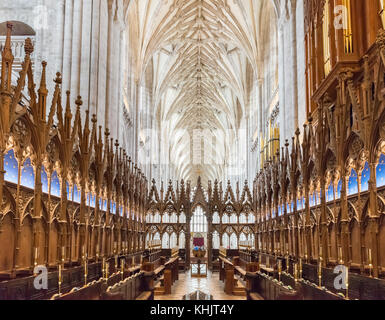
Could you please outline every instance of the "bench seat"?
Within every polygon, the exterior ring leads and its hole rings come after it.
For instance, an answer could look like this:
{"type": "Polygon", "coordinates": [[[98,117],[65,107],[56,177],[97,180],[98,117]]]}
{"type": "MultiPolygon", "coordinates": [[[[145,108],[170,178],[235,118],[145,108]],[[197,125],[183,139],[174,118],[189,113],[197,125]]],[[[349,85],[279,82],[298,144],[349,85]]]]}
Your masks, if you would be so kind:
{"type": "Polygon", "coordinates": [[[136,299],[137,300],[151,300],[151,298],[152,292],[150,291],[145,291],[141,293],[136,299]]]}

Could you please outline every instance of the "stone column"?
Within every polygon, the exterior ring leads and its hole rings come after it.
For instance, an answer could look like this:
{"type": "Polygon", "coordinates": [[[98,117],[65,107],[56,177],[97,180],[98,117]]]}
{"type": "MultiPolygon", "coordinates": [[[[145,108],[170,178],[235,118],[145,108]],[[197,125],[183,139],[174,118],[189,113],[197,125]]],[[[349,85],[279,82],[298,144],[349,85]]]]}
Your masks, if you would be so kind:
{"type": "MultiPolygon", "coordinates": [[[[80,95],[80,84],[81,62],[81,45],[82,37],[81,39],[82,31],[81,33],[82,27],[82,6],[83,8],[82,0],[74,0],[73,15],[72,45],[71,58],[71,75],[70,90],[73,96],[80,95]]],[[[76,110],[74,107],[71,111],[75,114],[76,110]]]]}
{"type": "Polygon", "coordinates": [[[297,0],[291,0],[291,10],[292,18],[291,16],[292,26],[292,61],[293,63],[292,68],[292,72],[293,80],[292,78],[293,92],[293,100],[294,120],[294,124],[295,128],[299,128],[298,105],[298,74],[297,51],[297,23],[296,12],[297,0]]]}

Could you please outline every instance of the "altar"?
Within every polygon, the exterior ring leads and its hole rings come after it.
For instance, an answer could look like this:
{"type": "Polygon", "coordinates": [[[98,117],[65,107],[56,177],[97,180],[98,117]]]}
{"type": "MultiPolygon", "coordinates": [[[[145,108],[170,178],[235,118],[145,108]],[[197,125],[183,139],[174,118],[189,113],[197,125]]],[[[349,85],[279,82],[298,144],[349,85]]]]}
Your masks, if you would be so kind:
{"type": "Polygon", "coordinates": [[[194,236],[193,241],[193,245],[194,249],[192,250],[191,269],[191,276],[194,277],[207,277],[207,275],[208,265],[206,256],[207,252],[204,245],[204,237],[200,234],[199,233],[194,236]]]}

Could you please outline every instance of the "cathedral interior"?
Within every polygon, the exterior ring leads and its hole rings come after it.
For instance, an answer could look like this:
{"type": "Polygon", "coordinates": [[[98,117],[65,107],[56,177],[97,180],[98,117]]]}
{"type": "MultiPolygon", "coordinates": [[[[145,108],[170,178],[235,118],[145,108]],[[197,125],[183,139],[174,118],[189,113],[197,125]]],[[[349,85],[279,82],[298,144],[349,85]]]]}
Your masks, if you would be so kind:
{"type": "Polygon", "coordinates": [[[385,0],[1,0],[0,8],[0,300],[385,300],[385,0]]]}

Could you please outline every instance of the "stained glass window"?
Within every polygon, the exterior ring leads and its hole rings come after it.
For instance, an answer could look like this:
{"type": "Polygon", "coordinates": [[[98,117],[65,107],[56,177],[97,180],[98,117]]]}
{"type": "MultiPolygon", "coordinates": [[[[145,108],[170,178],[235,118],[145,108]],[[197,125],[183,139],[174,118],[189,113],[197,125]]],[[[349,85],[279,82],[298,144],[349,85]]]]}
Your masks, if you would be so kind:
{"type": "Polygon", "coordinates": [[[191,219],[191,232],[207,232],[208,230],[207,220],[202,208],[198,206],[195,210],[193,215],[191,219]]]}
{"type": "Polygon", "coordinates": [[[21,185],[28,188],[33,189],[35,188],[35,177],[34,170],[32,166],[30,158],[28,158],[24,163],[22,167],[21,174],[21,185]]]}
{"type": "Polygon", "coordinates": [[[73,202],[78,203],[80,203],[81,199],[81,194],[80,190],[76,184],[74,184],[73,193],[73,202]]]}
{"type": "Polygon", "coordinates": [[[60,181],[58,175],[56,171],[54,171],[51,176],[51,195],[57,197],[61,197],[61,192],[60,181]]]}
{"type": "Polygon", "coordinates": [[[49,190],[48,189],[48,176],[47,174],[44,166],[42,166],[41,171],[41,175],[42,191],[43,193],[48,194],[49,190]]]}
{"type": "Polygon", "coordinates": [[[379,164],[377,166],[376,173],[377,187],[380,187],[385,186],[385,155],[383,154],[382,153],[379,160],[379,164]]]}
{"type": "Polygon", "coordinates": [[[4,179],[9,182],[16,184],[18,183],[18,163],[15,157],[14,152],[15,151],[11,150],[5,155],[4,160],[4,170],[6,171],[4,179]]]}
{"type": "Polygon", "coordinates": [[[368,163],[367,161],[361,175],[361,191],[363,192],[368,191],[369,187],[368,184],[370,177],[370,168],[368,163]]]}
{"type": "Polygon", "coordinates": [[[348,195],[358,194],[358,177],[357,173],[353,168],[351,171],[351,174],[349,178],[348,187],[348,195]]]}

